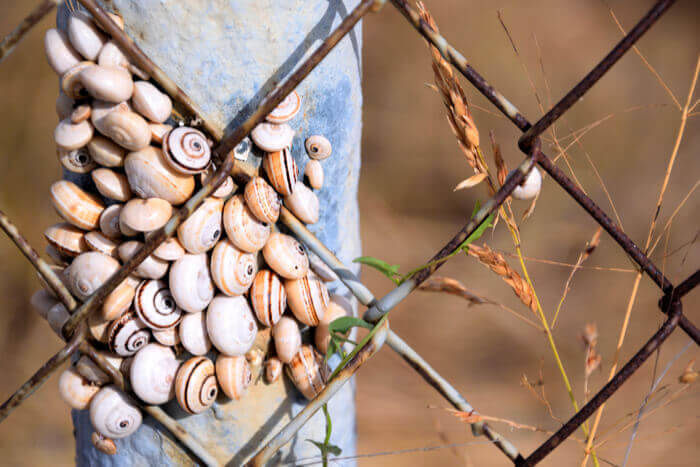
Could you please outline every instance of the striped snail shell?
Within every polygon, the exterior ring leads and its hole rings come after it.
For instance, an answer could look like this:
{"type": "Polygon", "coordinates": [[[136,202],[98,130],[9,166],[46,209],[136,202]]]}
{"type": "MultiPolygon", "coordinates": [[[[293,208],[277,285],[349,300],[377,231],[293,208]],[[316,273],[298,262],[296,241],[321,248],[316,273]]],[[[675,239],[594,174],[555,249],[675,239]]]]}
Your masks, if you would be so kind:
{"type": "Polygon", "coordinates": [[[182,409],[191,414],[201,413],[214,403],[218,394],[218,390],[214,364],[210,359],[202,356],[196,356],[191,358],[181,366],[177,374],[175,385],[177,400],[182,409]]]}
{"type": "Polygon", "coordinates": [[[296,279],[304,277],[308,273],[309,267],[308,256],[303,246],[291,236],[279,233],[273,233],[263,248],[263,255],[265,260],[272,270],[285,279],[296,279]]]}
{"type": "Polygon", "coordinates": [[[305,277],[299,279],[289,280],[285,281],[285,290],[287,294],[287,302],[292,312],[299,321],[310,326],[317,326],[323,318],[328,304],[329,298],[328,291],[323,281],[313,272],[309,272],[305,277]]]}
{"type": "Polygon", "coordinates": [[[284,202],[287,208],[303,222],[307,224],[313,224],[317,223],[319,219],[320,209],[318,198],[314,192],[301,182],[297,182],[292,194],[284,198],[284,202]]]}
{"type": "Polygon", "coordinates": [[[195,174],[204,171],[210,163],[211,153],[206,136],[199,130],[192,128],[184,126],[175,128],[167,133],[163,138],[162,146],[166,161],[173,169],[183,174],[195,174]]]}
{"type": "Polygon", "coordinates": [[[134,392],[140,399],[149,404],[157,405],[166,403],[175,396],[175,379],[180,363],[170,348],[157,343],[150,343],[139,350],[133,358],[129,371],[131,387],[134,392]]]}
{"type": "Polygon", "coordinates": [[[74,367],[64,370],[59,379],[59,394],[63,401],[71,407],[78,410],[83,410],[88,407],[92,399],[100,389],[98,385],[93,385],[79,374],[74,367]]]}
{"type": "Polygon", "coordinates": [[[231,399],[238,400],[245,395],[252,380],[252,375],[249,364],[244,356],[238,356],[232,357],[221,354],[217,357],[216,364],[216,378],[224,393],[231,399]]]}
{"type": "Polygon", "coordinates": [[[222,224],[222,214],[224,203],[222,199],[211,197],[205,199],[203,203],[177,229],[177,236],[182,246],[186,249],[188,253],[195,254],[205,253],[215,246],[221,235],[223,229],[222,224]]]}
{"type": "Polygon", "coordinates": [[[170,270],[169,279],[169,288],[178,306],[186,312],[193,313],[204,310],[212,300],[214,296],[214,289],[209,270],[206,254],[200,254],[196,255],[186,254],[184,256],[173,263],[170,270]]]}
{"type": "Polygon", "coordinates": [[[105,207],[102,204],[94,195],[87,193],[71,182],[65,180],[61,180],[52,184],[50,189],[52,202],[59,215],[75,226],[84,230],[92,230],[96,228],[98,224],[100,216],[105,207]]]}
{"type": "Polygon", "coordinates": [[[131,356],[149,342],[150,338],[150,333],[144,322],[133,312],[127,312],[119,318],[112,322],[108,330],[108,344],[111,351],[123,357],[131,356]]]}
{"type": "Polygon", "coordinates": [[[67,35],[57,29],[49,29],[45,35],[44,42],[47,59],[49,64],[58,75],[62,75],[71,68],[80,62],[82,58],[70,43],[67,35]]]}
{"type": "Polygon", "coordinates": [[[352,305],[346,298],[340,295],[332,295],[323,318],[315,329],[314,338],[314,342],[318,350],[322,355],[326,354],[330,340],[330,335],[329,326],[332,321],[341,317],[353,315],[352,305]]]}
{"type": "Polygon", "coordinates": [[[301,347],[301,336],[298,324],[293,318],[284,316],[272,327],[272,333],[278,358],[285,363],[290,363],[301,347]]]}
{"type": "Polygon", "coordinates": [[[234,245],[245,252],[252,253],[259,251],[266,243],[270,235],[271,228],[269,224],[261,222],[254,216],[244,201],[242,195],[235,195],[225,203],[223,214],[223,224],[228,237],[234,245]]]}
{"type": "Polygon", "coordinates": [[[332,145],[328,139],[321,135],[314,135],[307,138],[305,142],[305,148],[308,155],[311,159],[318,160],[323,160],[329,157],[332,152],[332,145]]]}
{"type": "Polygon", "coordinates": [[[99,164],[106,167],[122,167],[127,153],[127,150],[123,148],[104,136],[98,135],[94,135],[87,146],[88,151],[94,161],[99,164]]]}
{"type": "Polygon", "coordinates": [[[246,292],[252,284],[258,269],[256,258],[254,254],[244,252],[237,248],[228,239],[224,239],[218,242],[212,253],[211,260],[211,274],[215,283],[220,290],[227,295],[232,296],[240,295],[246,292]]]}
{"type": "Polygon", "coordinates": [[[66,284],[69,289],[78,299],[83,301],[91,295],[101,286],[119,269],[119,265],[118,261],[111,257],[98,252],[89,251],[81,254],[75,258],[64,274],[66,284]]]}
{"type": "Polygon", "coordinates": [[[121,237],[122,233],[119,226],[119,222],[121,211],[124,205],[118,204],[114,204],[105,208],[101,214],[98,222],[100,231],[107,237],[113,239],[117,239],[121,237]]]}
{"type": "Polygon", "coordinates": [[[163,199],[174,205],[182,204],[192,195],[195,186],[194,177],[177,172],[170,167],[166,161],[162,151],[158,148],[148,147],[139,151],[130,153],[125,159],[124,166],[132,191],[140,197],[145,198],[153,197],[163,199]]]}
{"type": "Polygon", "coordinates": [[[127,437],[136,431],[140,426],[142,422],[142,416],[140,411],[128,397],[114,385],[110,385],[102,388],[93,398],[90,404],[90,419],[94,429],[104,436],[117,439],[127,437]]]}
{"type": "MultiPolygon", "coordinates": [[[[151,255],[143,260],[136,268],[132,274],[138,277],[149,279],[161,279],[167,274],[170,263],[159,259],[151,255]]],[[[118,248],[118,253],[120,258],[125,262],[129,260],[143,245],[143,243],[135,240],[131,240],[123,243],[118,248]]]]}
{"type": "Polygon", "coordinates": [[[158,330],[152,330],[152,334],[155,340],[159,343],[163,345],[171,347],[180,344],[179,330],[177,326],[168,329],[158,330]]]}
{"type": "Polygon", "coordinates": [[[182,315],[182,309],[178,308],[165,281],[159,280],[147,280],[142,282],[136,289],[134,300],[134,309],[143,322],[152,329],[157,330],[162,330],[174,327],[180,322],[182,315]]]}
{"type": "Polygon", "coordinates": [[[283,283],[277,275],[268,270],[261,270],[256,275],[250,291],[250,300],[254,311],[259,321],[266,326],[270,327],[276,324],[279,320],[284,312],[287,305],[287,297],[283,283]]]}
{"type": "Polygon", "coordinates": [[[312,160],[307,162],[304,172],[308,180],[310,186],[314,189],[318,190],[322,188],[324,180],[324,173],[323,168],[319,160],[312,160]]]}
{"type": "MultiPolygon", "coordinates": [[[[225,180],[211,195],[212,197],[217,198],[227,198],[238,188],[230,175],[225,180]]],[[[216,170],[216,166],[214,164],[210,164],[206,169],[199,174],[200,180],[201,185],[206,185],[214,174],[216,170]]]]}
{"type": "Polygon", "coordinates": [[[73,257],[89,250],[85,240],[85,232],[66,222],[52,225],[44,231],[44,236],[50,245],[66,256],[73,257]]]}
{"type": "Polygon", "coordinates": [[[267,122],[259,123],[251,132],[250,136],[256,146],[267,152],[272,152],[279,151],[290,146],[292,142],[295,132],[290,126],[284,123],[280,124],[276,124],[267,122]]]}
{"type": "Polygon", "coordinates": [[[314,349],[308,345],[304,345],[288,365],[288,372],[290,377],[297,388],[306,398],[310,400],[317,396],[325,386],[319,361],[320,357],[314,349]]]}
{"type": "Polygon", "coordinates": [[[126,175],[121,174],[107,168],[100,168],[91,172],[91,176],[99,193],[104,197],[123,202],[129,200],[132,196],[126,175]]]}
{"type": "Polygon", "coordinates": [[[287,196],[293,193],[298,177],[298,168],[293,158],[289,149],[285,147],[278,151],[266,154],[263,159],[263,167],[272,185],[279,194],[283,196],[287,196]]]}
{"type": "Polygon", "coordinates": [[[262,177],[253,177],[247,184],[244,191],[244,195],[246,204],[258,220],[265,223],[273,224],[278,220],[280,212],[281,204],[279,196],[271,186],[262,177]]]}
{"type": "Polygon", "coordinates": [[[81,148],[70,150],[59,148],[57,150],[57,155],[60,162],[65,169],[71,172],[83,174],[89,172],[97,167],[97,163],[93,159],[86,148],[87,147],[81,147],[81,148]]]}
{"type": "Polygon", "coordinates": [[[268,384],[271,384],[277,381],[281,375],[283,366],[282,362],[276,357],[272,357],[266,360],[264,365],[265,371],[265,379],[268,384]]]}
{"type": "Polygon", "coordinates": [[[201,311],[194,313],[187,313],[183,318],[178,328],[180,341],[185,349],[190,353],[194,355],[203,355],[209,352],[212,345],[207,333],[206,322],[206,312],[201,311]]]}
{"type": "Polygon", "coordinates": [[[301,105],[301,96],[294,90],[284,98],[266,118],[267,121],[273,123],[278,123],[277,124],[286,122],[294,118],[299,112],[301,105]]]}
{"type": "Polygon", "coordinates": [[[117,250],[118,244],[114,241],[98,231],[92,231],[85,234],[84,239],[87,246],[90,250],[99,252],[112,257],[117,258],[118,256],[117,250]]]}
{"type": "Polygon", "coordinates": [[[149,123],[149,127],[151,131],[151,139],[153,143],[157,145],[161,145],[165,136],[169,131],[173,129],[173,126],[167,124],[159,123],[149,123]]]}
{"type": "Polygon", "coordinates": [[[207,311],[207,331],[212,344],[223,354],[233,356],[244,355],[253,345],[257,332],[257,325],[247,300],[242,296],[230,297],[223,295],[219,295],[212,300],[207,311]]]}

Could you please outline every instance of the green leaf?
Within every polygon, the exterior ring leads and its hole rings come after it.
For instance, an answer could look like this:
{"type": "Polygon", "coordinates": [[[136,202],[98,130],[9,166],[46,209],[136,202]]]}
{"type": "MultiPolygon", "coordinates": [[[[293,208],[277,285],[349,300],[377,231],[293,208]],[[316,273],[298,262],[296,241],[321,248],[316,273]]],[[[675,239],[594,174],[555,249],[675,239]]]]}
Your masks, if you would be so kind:
{"type": "Polygon", "coordinates": [[[321,455],[324,456],[330,454],[338,456],[342,453],[342,449],[337,446],[332,444],[324,445],[323,443],[308,439],[305,441],[307,441],[315,445],[321,451],[321,455]]]}
{"type": "Polygon", "coordinates": [[[372,329],[373,325],[359,318],[354,317],[350,316],[342,317],[336,319],[329,324],[329,330],[331,334],[338,333],[345,334],[349,332],[351,328],[356,327],[363,327],[368,329],[372,329]]]}
{"type": "MultiPolygon", "coordinates": [[[[489,228],[493,226],[492,222],[494,218],[494,214],[492,213],[479,225],[476,230],[464,240],[460,246],[459,249],[465,250],[469,245],[483,236],[484,232],[489,228]]],[[[473,219],[475,215],[476,215],[480,208],[480,203],[481,202],[477,201],[473,210],[471,218],[473,219]]]]}
{"type": "Polygon", "coordinates": [[[380,259],[369,256],[363,256],[354,259],[353,262],[363,264],[371,267],[379,271],[389,278],[395,281],[395,276],[399,275],[398,271],[400,266],[398,265],[391,265],[380,259]]]}

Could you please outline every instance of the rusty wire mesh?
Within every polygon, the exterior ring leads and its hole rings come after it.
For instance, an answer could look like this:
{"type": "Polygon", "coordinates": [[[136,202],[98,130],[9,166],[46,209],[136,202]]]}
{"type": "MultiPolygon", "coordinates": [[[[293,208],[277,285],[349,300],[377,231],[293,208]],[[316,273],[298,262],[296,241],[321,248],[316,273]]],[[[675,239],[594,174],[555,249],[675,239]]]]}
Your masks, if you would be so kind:
{"type": "MultiPolygon", "coordinates": [[[[617,243],[660,289],[659,310],[668,317],[663,324],[634,355],[594,397],[533,452],[526,457],[511,443],[485,423],[479,422],[472,425],[473,433],[485,435],[516,465],[535,465],[565,440],[623,385],[627,380],[664,342],[679,327],[698,344],[700,331],[683,313],[682,298],[700,283],[700,270],[675,286],[635,243],[569,178],[542,151],[539,136],[569,109],[614,65],[675,1],[660,0],[592,70],[536,123],[532,124],[476,71],[459,52],[425,22],[406,0],[389,0],[415,30],[437,49],[465,78],[523,132],[518,145],[528,157],[511,173],[497,192],[473,217],[428,263],[433,265],[421,271],[379,300],[291,213],[283,209],[281,220],[302,242],[332,268],[361,303],[369,308],[363,317],[376,325],[368,341],[315,399],[265,446],[261,447],[250,463],[262,466],[352,375],[357,369],[381,348],[385,341],[458,410],[469,411],[474,410],[459,393],[421,357],[386,326],[387,313],[434,273],[445,261],[439,261],[454,252],[490,215],[498,210],[535,164],[540,165],[617,243]]],[[[62,330],[67,344],[45,364],[0,407],[1,422],[40,386],[42,382],[75,352],[86,354],[108,373],[120,388],[128,391],[128,385],[120,373],[101,357],[85,338],[84,320],[125,277],[177,228],[230,173],[239,181],[246,181],[255,169],[233,158],[232,150],[288,93],[292,91],[357,23],[367,12],[380,10],[385,0],[362,0],[359,4],[296,71],[266,97],[262,103],[246,121],[228,134],[205,119],[194,104],[111,20],[94,0],[78,0],[138,65],[147,71],[177,103],[182,114],[201,119],[202,126],[218,143],[213,151],[220,165],[214,177],[197,193],[106,283],[82,304],[78,304],[6,215],[0,212],[0,225],[73,314],[62,330]]],[[[142,407],[175,436],[195,459],[207,465],[218,465],[218,461],[201,446],[185,429],[157,407],[142,407]]],[[[10,53],[25,33],[60,2],[56,0],[44,0],[21,24],[0,43],[0,62],[10,53]]]]}

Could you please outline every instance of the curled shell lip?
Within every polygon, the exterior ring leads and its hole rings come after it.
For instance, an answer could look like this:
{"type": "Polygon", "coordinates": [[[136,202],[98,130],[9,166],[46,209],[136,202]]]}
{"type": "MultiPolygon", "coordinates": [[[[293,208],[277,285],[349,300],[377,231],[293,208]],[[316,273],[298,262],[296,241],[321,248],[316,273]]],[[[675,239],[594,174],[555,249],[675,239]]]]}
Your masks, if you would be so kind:
{"type": "Polygon", "coordinates": [[[271,113],[267,115],[266,120],[272,123],[284,123],[294,118],[298,113],[301,107],[301,97],[295,90],[288,94],[285,98],[271,113]]]}
{"type": "Polygon", "coordinates": [[[150,338],[150,332],[147,327],[134,312],[128,312],[123,315],[111,323],[108,329],[108,344],[111,351],[121,356],[126,357],[133,355],[149,342],[150,338]]]}
{"type": "Polygon", "coordinates": [[[101,214],[104,208],[100,201],[94,196],[85,192],[76,185],[71,182],[64,180],[53,183],[51,189],[51,199],[54,206],[60,215],[66,220],[77,227],[86,230],[92,230],[96,228],[101,214]]]}
{"type": "Polygon", "coordinates": [[[293,138],[295,134],[294,130],[286,123],[278,124],[264,122],[257,125],[251,132],[250,136],[254,143],[261,149],[268,152],[275,152],[291,146],[293,138]]]}
{"type": "Polygon", "coordinates": [[[49,64],[59,76],[81,61],[82,57],[79,54],[71,45],[67,35],[57,29],[50,29],[46,32],[44,42],[46,55],[49,64]]]}
{"type": "Polygon", "coordinates": [[[125,159],[124,166],[132,191],[142,198],[154,197],[163,199],[174,205],[178,205],[184,202],[192,195],[195,186],[194,177],[176,172],[168,165],[160,148],[148,147],[142,150],[130,153],[125,159]]]}
{"type": "Polygon", "coordinates": [[[105,236],[111,239],[118,239],[121,235],[121,231],[119,227],[119,219],[123,206],[120,204],[114,204],[105,208],[102,212],[99,218],[99,229],[105,236]]]}
{"type": "Polygon", "coordinates": [[[163,136],[162,146],[166,162],[175,170],[184,174],[195,174],[204,171],[209,165],[211,158],[211,151],[205,135],[198,130],[190,127],[182,126],[173,129],[163,136]]]}
{"type": "Polygon", "coordinates": [[[88,245],[86,244],[84,231],[68,223],[58,223],[47,228],[44,232],[44,236],[49,243],[61,253],[72,257],[76,256],[88,250],[88,245]]]}
{"type": "Polygon", "coordinates": [[[331,156],[332,150],[332,146],[329,140],[324,135],[312,135],[307,138],[305,142],[305,148],[307,153],[311,159],[319,160],[323,160],[331,156]]]}
{"type": "Polygon", "coordinates": [[[97,164],[91,156],[86,148],[82,146],[82,148],[71,150],[67,150],[59,148],[57,150],[57,154],[60,162],[65,169],[75,173],[79,173],[83,174],[91,171],[97,167],[97,164]]]}
{"type": "Polygon", "coordinates": [[[89,97],[87,90],[82,83],[80,79],[80,73],[88,67],[89,67],[95,64],[90,61],[84,61],[77,64],[65,72],[61,78],[60,84],[61,86],[61,90],[69,97],[75,99],[84,99],[89,97]]]}

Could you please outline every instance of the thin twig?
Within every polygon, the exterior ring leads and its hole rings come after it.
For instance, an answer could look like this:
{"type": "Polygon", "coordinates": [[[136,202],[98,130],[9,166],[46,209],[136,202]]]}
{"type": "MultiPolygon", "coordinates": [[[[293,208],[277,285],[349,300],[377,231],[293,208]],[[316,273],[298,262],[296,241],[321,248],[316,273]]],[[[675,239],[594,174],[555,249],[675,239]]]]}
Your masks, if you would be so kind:
{"type": "Polygon", "coordinates": [[[59,4],[63,0],[43,0],[28,16],[23,19],[17,27],[0,41],[0,64],[14,51],[16,46],[33,27],[37,24],[59,4]]]}

